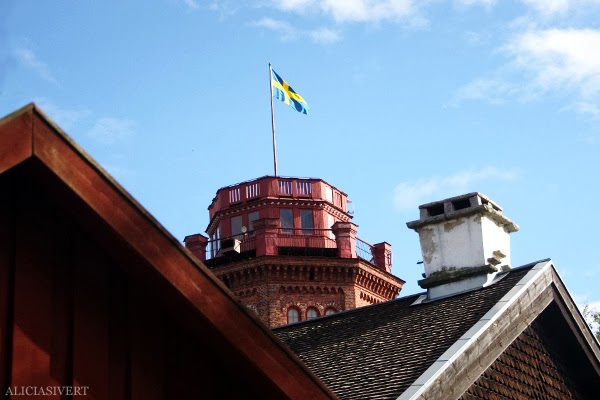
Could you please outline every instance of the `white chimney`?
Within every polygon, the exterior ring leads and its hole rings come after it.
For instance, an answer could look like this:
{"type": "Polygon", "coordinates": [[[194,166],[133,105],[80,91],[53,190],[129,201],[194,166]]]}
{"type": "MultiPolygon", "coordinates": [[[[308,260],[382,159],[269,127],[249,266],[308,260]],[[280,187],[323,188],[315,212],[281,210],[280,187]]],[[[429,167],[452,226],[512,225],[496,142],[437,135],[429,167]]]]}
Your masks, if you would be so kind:
{"type": "Polygon", "coordinates": [[[518,230],[518,226],[502,214],[502,209],[483,194],[475,192],[419,206],[420,210],[420,220],[408,222],[406,226],[418,232],[425,270],[424,279],[419,281],[419,285],[428,290],[428,298],[433,299],[485,286],[491,282],[497,273],[510,268],[510,233],[518,230]]]}

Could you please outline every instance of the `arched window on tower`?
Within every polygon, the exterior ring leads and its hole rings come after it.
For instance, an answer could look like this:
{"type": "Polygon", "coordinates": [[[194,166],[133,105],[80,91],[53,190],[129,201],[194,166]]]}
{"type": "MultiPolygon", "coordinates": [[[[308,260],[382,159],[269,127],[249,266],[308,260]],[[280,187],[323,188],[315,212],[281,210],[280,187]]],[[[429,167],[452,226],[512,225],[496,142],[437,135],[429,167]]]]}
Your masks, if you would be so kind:
{"type": "Polygon", "coordinates": [[[306,312],[306,319],[308,320],[313,319],[319,317],[319,314],[317,309],[313,307],[309,307],[306,312]]]}
{"type": "Polygon", "coordinates": [[[336,309],[332,307],[328,307],[325,311],[325,315],[331,315],[336,313],[337,311],[336,309]]]}
{"type": "Polygon", "coordinates": [[[298,309],[294,307],[290,307],[287,312],[287,323],[290,323],[299,322],[300,318],[300,313],[298,309]]]}

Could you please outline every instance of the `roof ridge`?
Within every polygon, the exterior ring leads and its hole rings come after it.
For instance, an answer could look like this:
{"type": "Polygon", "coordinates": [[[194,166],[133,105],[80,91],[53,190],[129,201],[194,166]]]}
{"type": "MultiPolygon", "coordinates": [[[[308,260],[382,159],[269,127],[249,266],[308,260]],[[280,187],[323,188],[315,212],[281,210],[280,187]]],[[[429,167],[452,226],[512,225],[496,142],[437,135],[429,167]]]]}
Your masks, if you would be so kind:
{"type": "Polygon", "coordinates": [[[285,346],[273,334],[252,312],[245,307],[223,283],[198,260],[147,210],[66,133],[61,129],[34,104],[30,104],[0,120],[0,175],[29,159],[34,160],[21,170],[45,191],[54,192],[52,198],[62,202],[61,209],[74,208],[85,213],[84,223],[98,227],[100,240],[118,244],[120,255],[115,260],[126,259],[127,262],[117,263],[128,277],[137,277],[150,270],[148,281],[141,283],[162,291],[168,304],[164,310],[177,307],[178,317],[192,328],[196,323],[206,327],[207,334],[218,334],[229,344],[232,354],[238,352],[240,358],[248,361],[267,379],[280,388],[282,394],[301,393],[316,394],[318,398],[335,398],[334,394],[285,346]],[[19,151],[16,157],[4,157],[15,152],[15,146],[19,151]],[[279,374],[284,369],[288,374],[279,374]]]}
{"type": "MultiPolygon", "coordinates": [[[[419,292],[383,302],[363,306],[348,310],[344,310],[330,315],[321,316],[317,318],[295,322],[274,327],[271,328],[272,331],[278,331],[292,327],[307,325],[328,319],[330,319],[355,313],[361,313],[376,307],[385,307],[386,305],[401,301],[407,301],[412,298],[418,298],[427,292],[419,292]]],[[[537,261],[533,262],[517,267],[511,269],[500,274],[503,276],[526,269],[531,268],[539,263],[551,261],[550,257],[537,261]]],[[[492,284],[486,287],[475,289],[478,290],[482,290],[497,283],[500,279],[496,279],[492,284]]],[[[469,290],[471,291],[462,292],[451,296],[445,297],[443,299],[457,295],[461,295],[474,290],[469,290]]],[[[424,304],[428,304],[432,302],[422,303],[424,304]]]]}
{"type": "Polygon", "coordinates": [[[24,106],[0,118],[0,125],[1,125],[11,120],[20,116],[25,113],[38,108],[34,102],[30,102],[24,106]]]}
{"type": "Polygon", "coordinates": [[[340,311],[334,314],[326,315],[311,319],[282,325],[270,328],[273,331],[277,331],[291,327],[295,327],[323,321],[329,319],[338,318],[340,317],[362,312],[373,309],[373,308],[389,306],[391,304],[401,301],[406,301],[413,297],[418,297],[424,293],[420,291],[420,293],[409,295],[386,301],[359,307],[347,310],[340,311]]]}
{"type": "MultiPolygon", "coordinates": [[[[541,275],[547,273],[552,266],[551,258],[522,266],[508,271],[521,270],[531,267],[531,270],[522,278],[501,298],[469,329],[453,344],[424,372],[414,381],[412,385],[399,396],[396,400],[403,400],[414,399],[424,395],[424,394],[434,383],[438,383],[442,374],[450,368],[460,356],[464,355],[469,348],[475,343],[480,342],[480,338],[487,333],[489,333],[490,328],[497,328],[497,322],[499,318],[506,314],[507,310],[521,297],[538,278],[541,275]]],[[[439,387],[444,385],[435,385],[439,387]]]]}

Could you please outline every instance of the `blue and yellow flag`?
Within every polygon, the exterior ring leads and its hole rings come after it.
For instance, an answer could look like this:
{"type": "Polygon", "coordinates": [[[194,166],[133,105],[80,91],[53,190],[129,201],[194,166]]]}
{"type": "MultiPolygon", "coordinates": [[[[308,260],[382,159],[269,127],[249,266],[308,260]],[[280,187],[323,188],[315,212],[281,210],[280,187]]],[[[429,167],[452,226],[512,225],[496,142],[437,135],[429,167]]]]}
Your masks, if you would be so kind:
{"type": "Polygon", "coordinates": [[[299,112],[304,114],[308,114],[308,107],[306,101],[297,93],[271,68],[271,75],[273,91],[273,97],[278,99],[284,102],[284,103],[293,107],[299,112]]]}

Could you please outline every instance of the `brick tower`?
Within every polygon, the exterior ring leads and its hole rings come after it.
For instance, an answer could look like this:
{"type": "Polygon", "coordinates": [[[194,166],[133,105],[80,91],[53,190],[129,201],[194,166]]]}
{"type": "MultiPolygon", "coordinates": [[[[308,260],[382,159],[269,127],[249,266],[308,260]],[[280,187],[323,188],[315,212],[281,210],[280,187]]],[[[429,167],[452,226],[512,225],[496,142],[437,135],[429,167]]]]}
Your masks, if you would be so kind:
{"type": "Polygon", "coordinates": [[[404,281],[391,274],[391,246],[385,242],[372,245],[356,237],[357,226],[351,222],[352,216],[347,207],[347,195],[321,179],[291,178],[267,176],[219,189],[209,208],[210,222],[206,230],[208,237],[198,234],[187,236],[184,240],[186,247],[203,262],[267,325],[276,326],[299,321],[392,299],[398,296],[404,281]]]}

